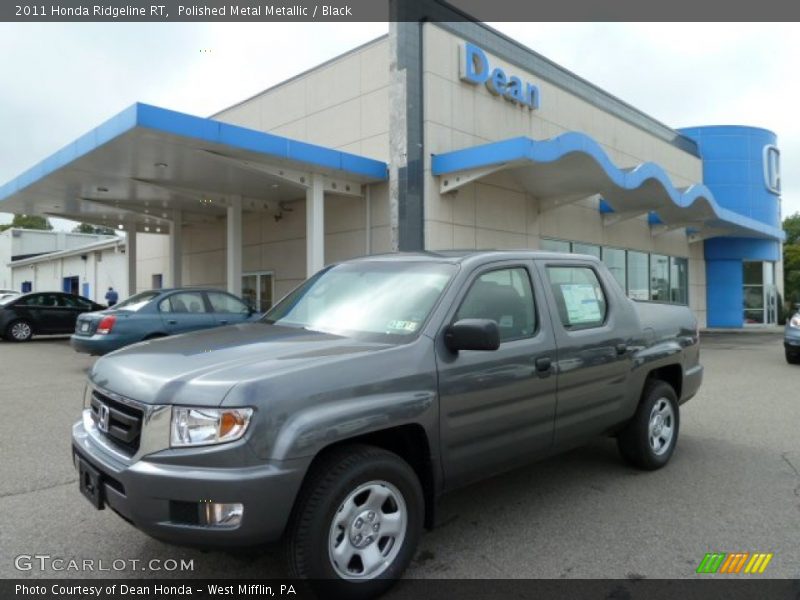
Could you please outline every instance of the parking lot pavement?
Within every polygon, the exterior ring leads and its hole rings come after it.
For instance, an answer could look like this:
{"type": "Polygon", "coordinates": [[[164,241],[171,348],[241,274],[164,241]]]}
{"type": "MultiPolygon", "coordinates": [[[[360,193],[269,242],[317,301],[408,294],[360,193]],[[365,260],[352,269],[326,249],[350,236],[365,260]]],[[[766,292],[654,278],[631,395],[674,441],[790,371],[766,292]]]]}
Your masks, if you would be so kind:
{"type": "MultiPolygon", "coordinates": [[[[620,462],[613,440],[607,439],[452,494],[441,503],[441,527],[424,535],[408,577],[667,578],[691,577],[706,552],[771,552],[775,555],[764,576],[800,578],[800,435],[800,367],[785,364],[780,337],[774,334],[721,334],[704,336],[702,354],[707,376],[698,396],[682,408],[679,445],[668,467],[653,473],[638,472],[620,462]]],[[[79,493],[70,457],[70,427],[79,415],[85,373],[95,359],[72,352],[66,340],[50,340],[18,345],[0,341],[0,396],[4,413],[0,423],[0,578],[56,576],[56,572],[16,571],[13,558],[21,554],[99,560],[187,559],[194,561],[194,577],[279,577],[283,569],[274,549],[233,553],[206,552],[164,545],[138,532],[110,511],[96,512],[79,493]]],[[[188,574],[129,569],[122,572],[94,572],[95,576],[179,576],[188,574]]],[[[76,577],[82,573],[64,572],[57,575],[76,577]]]]}

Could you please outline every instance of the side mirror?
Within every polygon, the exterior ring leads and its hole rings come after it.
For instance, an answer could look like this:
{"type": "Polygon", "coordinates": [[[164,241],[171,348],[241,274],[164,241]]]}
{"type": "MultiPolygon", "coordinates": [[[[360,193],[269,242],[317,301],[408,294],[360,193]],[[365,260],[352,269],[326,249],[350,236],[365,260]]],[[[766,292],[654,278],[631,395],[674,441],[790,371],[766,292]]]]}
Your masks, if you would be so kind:
{"type": "Polygon", "coordinates": [[[460,350],[474,350],[493,351],[498,349],[500,344],[500,334],[498,325],[496,321],[487,319],[462,319],[452,324],[445,330],[444,340],[445,344],[451,351],[456,352],[460,350]]]}

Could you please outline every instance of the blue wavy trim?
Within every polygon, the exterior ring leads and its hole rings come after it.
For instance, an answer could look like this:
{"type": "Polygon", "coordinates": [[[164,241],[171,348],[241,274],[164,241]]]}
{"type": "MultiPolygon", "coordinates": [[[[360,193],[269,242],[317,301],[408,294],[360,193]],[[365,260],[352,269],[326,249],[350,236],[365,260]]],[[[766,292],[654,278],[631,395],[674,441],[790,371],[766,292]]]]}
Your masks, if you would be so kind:
{"type": "Polygon", "coordinates": [[[633,191],[652,181],[657,182],[663,190],[665,197],[676,207],[689,210],[699,203],[711,211],[716,219],[774,239],[785,239],[785,233],[780,229],[742,215],[720,206],[714,198],[713,194],[705,185],[696,184],[682,190],[675,187],[665,170],[654,162],[645,162],[631,169],[621,169],[615,165],[600,145],[588,135],[576,132],[569,132],[548,140],[538,141],[525,137],[518,137],[434,156],[432,162],[433,175],[445,175],[461,171],[524,160],[539,163],[554,163],[572,153],[581,153],[591,158],[604,172],[609,182],[621,190],[633,191]]]}

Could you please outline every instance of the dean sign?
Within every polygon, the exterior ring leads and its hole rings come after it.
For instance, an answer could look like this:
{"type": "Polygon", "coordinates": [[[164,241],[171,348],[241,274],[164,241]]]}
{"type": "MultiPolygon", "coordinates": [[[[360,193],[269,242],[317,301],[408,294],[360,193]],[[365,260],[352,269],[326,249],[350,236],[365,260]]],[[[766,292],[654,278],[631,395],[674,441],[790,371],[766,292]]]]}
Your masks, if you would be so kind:
{"type": "Polygon", "coordinates": [[[532,110],[539,108],[540,91],[538,87],[532,83],[524,82],[517,76],[509,76],[503,69],[498,67],[492,68],[485,53],[481,48],[469,43],[463,43],[460,47],[460,79],[474,85],[484,84],[492,94],[504,97],[508,101],[527,107],[532,110]]]}

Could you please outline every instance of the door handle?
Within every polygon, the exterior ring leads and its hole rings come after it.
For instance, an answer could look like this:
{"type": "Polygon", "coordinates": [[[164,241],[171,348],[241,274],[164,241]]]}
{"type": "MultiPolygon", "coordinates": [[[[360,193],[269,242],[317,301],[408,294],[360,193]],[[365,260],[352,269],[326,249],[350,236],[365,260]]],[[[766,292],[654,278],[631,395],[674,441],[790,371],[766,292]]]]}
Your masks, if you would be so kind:
{"type": "Polygon", "coordinates": [[[171,325],[175,325],[177,324],[177,320],[171,319],[166,322],[171,325]]]}
{"type": "Polygon", "coordinates": [[[230,322],[227,320],[221,320],[219,321],[221,325],[226,325],[230,322]]]}
{"type": "Polygon", "coordinates": [[[547,372],[551,369],[552,363],[552,359],[549,357],[540,357],[535,360],[535,367],[538,372],[547,372]]]}
{"type": "Polygon", "coordinates": [[[627,353],[628,352],[628,348],[627,344],[624,343],[620,343],[616,345],[616,349],[617,355],[623,355],[627,353]]]}

